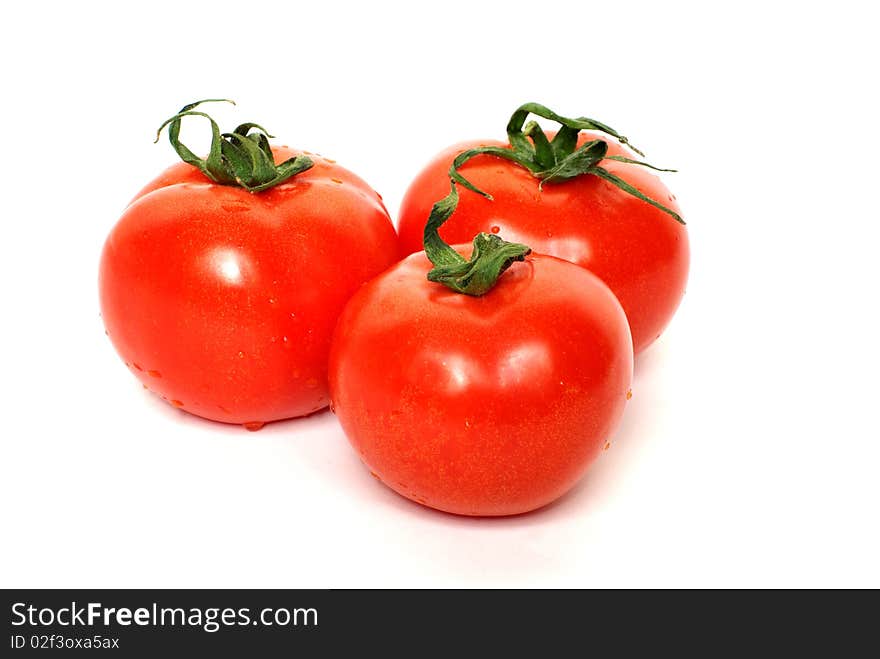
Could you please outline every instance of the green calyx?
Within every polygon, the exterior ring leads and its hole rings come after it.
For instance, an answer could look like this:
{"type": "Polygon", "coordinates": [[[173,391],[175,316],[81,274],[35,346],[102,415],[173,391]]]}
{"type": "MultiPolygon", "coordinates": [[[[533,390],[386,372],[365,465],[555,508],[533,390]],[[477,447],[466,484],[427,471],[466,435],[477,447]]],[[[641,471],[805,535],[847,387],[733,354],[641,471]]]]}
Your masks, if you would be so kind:
{"type": "MultiPolygon", "coordinates": [[[[600,139],[589,140],[577,148],[579,130],[592,130],[604,133],[627,146],[641,156],[645,155],[629,143],[628,139],[610,127],[596,120],[583,117],[574,119],[561,116],[542,105],[534,103],[526,103],[516,110],[507,125],[507,135],[511,145],[512,157],[508,158],[528,170],[544,184],[563,182],[584,175],[593,175],[606,180],[631,195],[661,210],[684,225],[684,220],[675,212],[657,201],[648,197],[629,183],[600,166],[602,159],[618,161],[643,166],[660,172],[673,172],[677,170],[659,168],[642,161],[620,156],[607,156],[608,143],[600,139]],[[551,141],[536,121],[525,123],[530,114],[557,122],[562,126],[551,141]]],[[[472,150],[478,152],[492,152],[490,147],[472,150]]],[[[492,197],[479,190],[474,190],[490,199],[492,197]]]]}
{"type": "Polygon", "coordinates": [[[312,167],[314,162],[305,155],[299,155],[276,165],[269,141],[273,136],[256,123],[243,123],[230,133],[221,133],[217,124],[209,115],[195,109],[201,104],[211,102],[234,102],[227,99],[207,99],[186,105],[176,114],[164,122],[157,132],[156,143],[163,129],[167,126],[170,143],[183,161],[196,167],[211,180],[222,185],[238,186],[255,193],[271,188],[312,167]],[[197,156],[179,140],[182,119],[187,116],[200,116],[209,120],[212,130],[212,140],[208,156],[203,159],[197,156]]]}
{"type": "Polygon", "coordinates": [[[424,245],[426,254],[435,267],[426,275],[430,281],[440,283],[457,292],[472,296],[482,296],[493,288],[501,274],[516,261],[522,261],[532,250],[526,245],[508,242],[493,234],[479,233],[474,239],[471,257],[467,260],[449,246],[439,235],[438,229],[451,215],[457,205],[458,195],[456,184],[452,183],[449,195],[434,205],[424,231],[424,245]]]}
{"type": "Polygon", "coordinates": [[[437,230],[455,211],[459,198],[457,189],[459,185],[492,201],[492,196],[465,179],[458,170],[469,160],[478,155],[490,155],[510,161],[524,168],[541,181],[539,186],[567,181],[580,176],[591,175],[604,179],[629,194],[665,212],[684,225],[684,220],[674,211],[645,195],[631,184],[599,165],[604,160],[614,160],[648,167],[657,171],[671,172],[676,170],[661,169],[644,162],[620,156],[607,156],[608,143],[600,139],[590,140],[577,147],[580,130],[599,131],[627,145],[639,155],[644,155],[612,128],[598,121],[584,117],[573,119],[561,116],[540,104],[526,103],[515,111],[507,125],[507,133],[510,147],[485,146],[466,150],[457,155],[448,172],[451,188],[447,196],[434,204],[425,227],[423,240],[426,253],[434,266],[427,276],[430,281],[439,282],[460,293],[479,296],[491,290],[500,276],[513,262],[522,260],[532,251],[526,245],[505,242],[498,236],[482,233],[475,237],[472,257],[467,261],[441,239],[437,230]],[[551,141],[536,121],[525,122],[531,114],[559,123],[561,127],[551,141]]]}

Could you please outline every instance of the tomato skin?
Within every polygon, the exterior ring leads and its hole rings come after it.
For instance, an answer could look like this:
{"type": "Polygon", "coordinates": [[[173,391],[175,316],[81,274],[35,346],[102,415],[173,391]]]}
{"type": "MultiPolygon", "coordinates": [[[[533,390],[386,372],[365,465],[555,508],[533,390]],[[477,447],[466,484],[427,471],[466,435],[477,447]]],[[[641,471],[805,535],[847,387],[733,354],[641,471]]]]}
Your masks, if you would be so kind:
{"type": "Polygon", "coordinates": [[[348,437],[374,475],[403,496],[436,509],[464,515],[495,516],[523,513],[550,503],[571,488],[602,449],[619,422],[631,384],[633,361],[631,338],[624,313],[611,291],[594,274],[557,258],[532,254],[523,263],[515,263],[483,298],[461,295],[424,279],[431,265],[423,252],[412,255],[367,284],[350,300],[337,326],[330,357],[331,403],[348,437]]]}
{"type": "MultiPolygon", "coordinates": [[[[240,188],[214,184],[193,167],[181,163],[168,168],[133,200],[109,235],[100,260],[99,286],[102,315],[110,338],[121,357],[144,385],[172,404],[204,418],[230,423],[255,424],[304,415],[327,406],[327,361],[331,334],[345,302],[361,284],[393,264],[399,256],[396,234],[379,197],[358,178],[332,163],[303,172],[285,183],[255,195],[240,188]]],[[[288,158],[286,151],[278,149],[275,160],[288,158]]]]}
{"type": "MultiPolygon", "coordinates": [[[[462,188],[457,209],[438,232],[448,243],[467,242],[479,231],[496,233],[506,240],[528,244],[534,251],[569,260],[594,272],[613,290],[629,319],[636,354],[652,343],[669,323],[684,294],[689,266],[689,243],[686,228],[661,211],[594,176],[582,176],[564,183],[539,185],[539,181],[522,167],[489,155],[479,155],[459,169],[464,177],[494,197],[493,202],[462,188]]],[[[406,192],[399,214],[398,229],[404,252],[411,253],[422,250],[422,231],[432,205],[449,192],[448,168],[455,156],[463,150],[481,145],[508,146],[496,141],[460,143],[442,152],[419,173],[406,192]]],[[[681,212],[674,197],[657,177],[644,167],[605,159],[602,166],[676,212],[681,212]]],[[[635,155],[606,136],[610,155],[635,155]]],[[[602,136],[585,131],[579,138],[579,143],[602,136]]]]}

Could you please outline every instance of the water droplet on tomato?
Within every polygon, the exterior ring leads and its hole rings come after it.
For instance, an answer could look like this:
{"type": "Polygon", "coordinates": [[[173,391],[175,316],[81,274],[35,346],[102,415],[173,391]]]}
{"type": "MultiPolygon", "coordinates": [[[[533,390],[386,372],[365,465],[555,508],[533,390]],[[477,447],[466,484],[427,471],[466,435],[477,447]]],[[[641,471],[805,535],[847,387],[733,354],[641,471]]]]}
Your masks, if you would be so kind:
{"type": "Polygon", "coordinates": [[[335,183],[337,184],[341,184],[344,182],[340,179],[336,178],[331,178],[330,180],[335,183]]]}
{"type": "Polygon", "coordinates": [[[606,442],[606,443],[603,449],[605,451],[609,450],[611,446],[610,442],[606,442]]]}
{"type": "Polygon", "coordinates": [[[244,358],[245,357],[245,353],[243,351],[239,351],[238,353],[238,357],[240,358],[244,358]]]}
{"type": "Polygon", "coordinates": [[[274,298],[269,298],[268,300],[269,304],[273,305],[277,303],[277,300],[274,298]]]}
{"type": "Polygon", "coordinates": [[[169,402],[174,406],[180,408],[184,406],[184,403],[179,400],[175,399],[171,399],[169,402]]]}
{"type": "Polygon", "coordinates": [[[626,400],[630,400],[632,397],[632,391],[631,389],[627,391],[626,396],[626,400]]]}
{"type": "Polygon", "coordinates": [[[324,158],[324,160],[328,163],[332,164],[336,164],[337,162],[336,160],[329,158],[324,158]]]}
{"type": "Polygon", "coordinates": [[[140,365],[135,362],[132,363],[132,364],[136,370],[141,371],[143,371],[143,369],[140,365]]]}
{"type": "Polygon", "coordinates": [[[311,377],[307,379],[306,379],[305,383],[308,388],[317,388],[318,386],[318,381],[315,377],[311,377]]]}
{"type": "Polygon", "coordinates": [[[498,234],[500,231],[500,227],[496,225],[495,225],[490,228],[491,233],[496,234],[498,234]]]}
{"type": "Polygon", "coordinates": [[[263,422],[247,422],[242,424],[245,429],[252,432],[258,431],[264,427],[265,423],[263,422]]]}
{"type": "Polygon", "coordinates": [[[156,370],[148,370],[147,373],[149,376],[157,378],[161,378],[162,376],[160,372],[156,370]]]}

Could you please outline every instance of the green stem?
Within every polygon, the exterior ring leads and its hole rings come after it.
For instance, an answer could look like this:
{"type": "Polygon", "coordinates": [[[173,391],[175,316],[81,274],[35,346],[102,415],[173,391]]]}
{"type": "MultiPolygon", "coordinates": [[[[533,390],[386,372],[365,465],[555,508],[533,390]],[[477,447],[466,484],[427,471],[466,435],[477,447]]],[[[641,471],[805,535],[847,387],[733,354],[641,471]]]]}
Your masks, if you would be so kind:
{"type": "Polygon", "coordinates": [[[435,267],[426,275],[430,281],[440,283],[457,292],[472,296],[482,296],[493,288],[501,274],[517,261],[522,261],[532,250],[526,245],[508,242],[493,234],[480,233],[474,238],[472,254],[468,260],[462,257],[439,236],[439,228],[451,215],[457,206],[458,195],[456,182],[451,181],[449,195],[434,204],[424,231],[424,245],[426,254],[435,267]]]}
{"type": "Polygon", "coordinates": [[[299,155],[276,165],[269,141],[272,136],[257,123],[242,123],[231,133],[221,133],[217,124],[208,114],[195,110],[199,105],[209,102],[235,102],[225,99],[207,99],[186,105],[176,114],[165,121],[158,129],[156,139],[157,143],[163,129],[167,126],[170,143],[183,161],[198,168],[211,180],[222,185],[239,186],[255,194],[275,186],[312,167],[314,163],[306,155],[299,155]],[[199,157],[181,142],[179,138],[182,119],[187,116],[198,116],[207,118],[211,126],[212,138],[208,156],[204,159],[199,157]]]}
{"type": "MultiPolygon", "coordinates": [[[[573,131],[586,130],[595,130],[609,135],[618,140],[621,144],[625,144],[639,155],[644,156],[642,152],[630,144],[627,138],[621,135],[610,127],[596,120],[584,117],[573,119],[561,116],[544,106],[536,103],[527,103],[520,106],[513,114],[507,125],[507,132],[512,145],[523,144],[523,126],[530,113],[555,122],[573,131]]],[[[526,140],[525,147],[529,146],[526,140]]]]}

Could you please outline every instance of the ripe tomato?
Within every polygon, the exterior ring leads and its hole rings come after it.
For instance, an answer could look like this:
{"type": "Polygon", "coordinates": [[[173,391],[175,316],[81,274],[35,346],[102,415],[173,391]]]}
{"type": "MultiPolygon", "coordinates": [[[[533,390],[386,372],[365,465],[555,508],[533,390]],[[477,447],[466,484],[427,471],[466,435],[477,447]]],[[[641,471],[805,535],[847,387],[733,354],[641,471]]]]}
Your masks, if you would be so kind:
{"type": "Polygon", "coordinates": [[[336,329],[330,359],[331,408],[335,410],[348,438],[374,475],[401,495],[431,507],[464,515],[507,515],[525,512],[548,504],[570,488],[607,443],[621,416],[630,390],[633,362],[631,338],[623,310],[607,286],[586,270],[551,256],[532,255],[512,266],[482,298],[462,295],[425,279],[431,265],[423,251],[410,256],[361,288],[348,304],[336,329]]]}
{"type": "MultiPolygon", "coordinates": [[[[448,242],[466,242],[479,231],[499,233],[509,240],[525,243],[537,252],[557,256],[587,268],[601,278],[617,296],[628,317],[636,353],[644,349],[659,336],[672,317],[684,293],[689,264],[689,248],[686,227],[666,213],[597,176],[579,176],[563,182],[544,183],[525,168],[491,155],[478,155],[461,166],[460,173],[476,187],[492,195],[493,201],[469,191],[462,191],[457,208],[439,233],[448,242]]],[[[460,143],[440,153],[417,175],[405,194],[399,214],[398,233],[406,254],[422,250],[422,232],[432,205],[449,192],[448,171],[455,157],[464,150],[485,145],[510,148],[507,142],[477,141],[460,143]]],[[[643,166],[606,159],[600,163],[603,168],[633,185],[647,196],[678,213],[677,201],[660,180],[643,166]]],[[[607,140],[609,156],[633,157],[632,153],[602,133],[587,130],[578,137],[578,146],[595,139],[607,140]]]]}
{"type": "MultiPolygon", "coordinates": [[[[108,236],[100,262],[99,285],[102,314],[109,337],[126,364],[144,385],[178,408],[206,418],[256,428],[266,422],[308,414],[328,405],[327,364],[331,333],[344,304],[359,286],[397,261],[399,248],[392,224],[378,195],[357,177],[329,160],[314,157],[314,166],[264,191],[253,193],[235,185],[219,185],[189,163],[172,165],[137,195],[108,236]]],[[[299,153],[284,147],[272,150],[276,165],[299,153]]]]}

